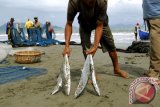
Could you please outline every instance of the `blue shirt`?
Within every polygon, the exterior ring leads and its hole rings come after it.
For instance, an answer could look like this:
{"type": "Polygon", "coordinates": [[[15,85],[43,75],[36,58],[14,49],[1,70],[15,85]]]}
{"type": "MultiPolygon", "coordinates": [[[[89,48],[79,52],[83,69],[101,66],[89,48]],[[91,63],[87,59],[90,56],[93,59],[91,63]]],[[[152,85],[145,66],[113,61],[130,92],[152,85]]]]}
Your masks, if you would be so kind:
{"type": "Polygon", "coordinates": [[[143,10],[143,18],[145,19],[149,19],[160,18],[160,0],[143,0],[143,6],[142,4],[143,10]]]}

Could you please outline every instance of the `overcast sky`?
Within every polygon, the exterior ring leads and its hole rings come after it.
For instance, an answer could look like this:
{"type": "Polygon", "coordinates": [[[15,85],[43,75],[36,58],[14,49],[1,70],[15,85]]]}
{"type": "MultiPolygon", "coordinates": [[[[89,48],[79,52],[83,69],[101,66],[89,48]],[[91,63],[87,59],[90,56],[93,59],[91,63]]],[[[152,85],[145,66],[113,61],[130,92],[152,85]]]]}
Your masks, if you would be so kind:
{"type": "MultiPolygon", "coordinates": [[[[0,25],[1,25],[7,22],[10,18],[10,17],[14,17],[16,22],[25,22],[29,17],[32,21],[34,16],[38,16],[41,23],[42,22],[43,23],[48,20],[52,22],[55,25],[59,26],[64,27],[66,20],[66,15],[68,0],[0,0],[0,25]]],[[[143,23],[142,13],[142,0],[108,0],[108,9],[107,11],[109,15],[110,20],[110,24],[133,24],[138,22],[143,23]]],[[[78,26],[77,21],[76,19],[74,22],[75,27],[76,26],[78,26]]]]}

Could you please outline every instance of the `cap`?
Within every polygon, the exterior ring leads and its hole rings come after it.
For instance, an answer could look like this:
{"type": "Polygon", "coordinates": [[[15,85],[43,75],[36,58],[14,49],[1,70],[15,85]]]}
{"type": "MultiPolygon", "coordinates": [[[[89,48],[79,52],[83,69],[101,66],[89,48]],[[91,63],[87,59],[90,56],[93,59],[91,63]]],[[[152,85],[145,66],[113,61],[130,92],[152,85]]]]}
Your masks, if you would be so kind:
{"type": "Polygon", "coordinates": [[[34,19],[38,19],[38,17],[34,17],[34,19]]]}
{"type": "Polygon", "coordinates": [[[13,17],[9,20],[14,21],[14,18],[13,17]]]}
{"type": "Polygon", "coordinates": [[[46,21],[46,24],[50,23],[48,22],[50,21],[46,21]]]}

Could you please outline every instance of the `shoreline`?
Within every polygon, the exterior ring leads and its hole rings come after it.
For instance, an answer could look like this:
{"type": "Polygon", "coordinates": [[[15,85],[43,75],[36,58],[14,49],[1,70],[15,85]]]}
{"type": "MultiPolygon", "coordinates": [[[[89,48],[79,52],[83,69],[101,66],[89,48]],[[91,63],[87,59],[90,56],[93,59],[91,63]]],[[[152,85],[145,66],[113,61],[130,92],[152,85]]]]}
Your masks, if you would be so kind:
{"type": "MultiPolygon", "coordinates": [[[[124,49],[128,47],[130,44],[131,46],[132,41],[134,41],[134,36],[133,32],[128,33],[126,32],[112,32],[113,34],[114,41],[117,48],[121,48],[124,49]]],[[[79,33],[73,33],[71,39],[71,41],[74,41],[79,44],[81,41],[80,40],[79,33]]],[[[64,38],[64,33],[62,32],[60,33],[56,33],[56,39],[63,42],[65,41],[64,38]]],[[[92,34],[91,40],[93,43],[94,37],[92,34]]],[[[1,36],[0,35],[0,39],[3,39],[4,40],[1,36]]],[[[45,34],[43,36],[45,39],[45,34]]],[[[6,39],[7,41],[7,37],[6,35],[6,39]]]]}

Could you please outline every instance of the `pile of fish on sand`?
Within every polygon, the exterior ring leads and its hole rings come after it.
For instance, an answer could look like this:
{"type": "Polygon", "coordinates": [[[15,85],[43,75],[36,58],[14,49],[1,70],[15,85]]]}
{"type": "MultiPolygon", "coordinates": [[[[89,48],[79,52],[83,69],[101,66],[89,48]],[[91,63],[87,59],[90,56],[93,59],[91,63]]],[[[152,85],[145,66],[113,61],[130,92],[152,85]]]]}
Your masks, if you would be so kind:
{"type": "MultiPolygon", "coordinates": [[[[96,81],[94,66],[92,55],[88,54],[83,67],[81,77],[76,91],[75,92],[75,98],[79,97],[84,90],[87,84],[89,79],[93,80],[92,81],[92,84],[97,95],[100,96],[100,93],[99,88],[96,81]]],[[[57,81],[57,85],[55,86],[53,92],[52,90],[52,94],[54,94],[58,92],[59,90],[63,89],[66,95],[69,95],[70,93],[71,83],[70,68],[68,56],[69,55],[65,55],[64,57],[64,61],[59,75],[57,81]]]]}

